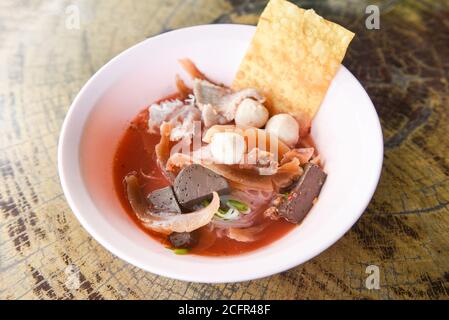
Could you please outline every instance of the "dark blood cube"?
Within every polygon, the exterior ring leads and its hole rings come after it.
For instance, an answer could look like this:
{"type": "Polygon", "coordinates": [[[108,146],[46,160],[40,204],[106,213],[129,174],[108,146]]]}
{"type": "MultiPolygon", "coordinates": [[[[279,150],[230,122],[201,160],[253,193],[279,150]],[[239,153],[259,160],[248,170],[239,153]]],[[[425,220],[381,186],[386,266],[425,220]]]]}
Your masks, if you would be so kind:
{"type": "Polygon", "coordinates": [[[198,164],[194,164],[187,166],[180,171],[175,180],[173,186],[176,197],[181,207],[188,210],[194,210],[194,207],[199,204],[204,200],[211,200],[213,191],[214,191],[221,195],[229,192],[229,185],[225,178],[198,164]]]}
{"type": "Polygon", "coordinates": [[[173,187],[169,186],[164,188],[159,189],[152,192],[148,195],[147,199],[150,204],[152,211],[157,212],[171,212],[182,213],[178,203],[172,188],[173,187]]]}
{"type": "Polygon", "coordinates": [[[197,244],[198,242],[198,238],[196,233],[194,232],[184,232],[180,233],[174,232],[175,233],[171,233],[168,237],[169,242],[171,243],[174,248],[191,248],[197,244]]]}
{"type": "Polygon", "coordinates": [[[326,179],[327,175],[318,165],[311,164],[307,164],[304,169],[304,173],[298,181],[286,195],[282,197],[280,202],[277,207],[278,215],[290,222],[295,223],[300,223],[312,207],[316,198],[317,198],[326,179]]]}

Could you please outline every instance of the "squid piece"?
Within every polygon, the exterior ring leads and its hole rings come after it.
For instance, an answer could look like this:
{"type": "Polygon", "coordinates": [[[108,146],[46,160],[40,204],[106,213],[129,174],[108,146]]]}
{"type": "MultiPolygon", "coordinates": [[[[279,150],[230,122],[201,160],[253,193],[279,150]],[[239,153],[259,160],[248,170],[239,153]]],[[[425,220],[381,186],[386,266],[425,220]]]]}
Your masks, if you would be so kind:
{"type": "Polygon", "coordinates": [[[167,162],[170,157],[170,135],[172,127],[169,123],[163,122],[160,130],[161,134],[161,138],[159,142],[155,147],[155,152],[158,166],[159,166],[163,174],[170,182],[174,182],[174,174],[166,170],[166,166],[167,162]]]}
{"type": "Polygon", "coordinates": [[[189,95],[192,94],[192,89],[187,86],[186,84],[179,75],[176,75],[176,86],[179,93],[180,94],[182,99],[184,99],[188,98],[189,95]]]}
{"type": "Polygon", "coordinates": [[[166,164],[166,165],[165,169],[168,171],[177,173],[179,170],[186,166],[194,163],[193,158],[188,155],[181,153],[173,153],[175,154],[171,155],[166,164]]]}
{"type": "Polygon", "coordinates": [[[268,224],[263,224],[252,227],[246,228],[229,228],[227,231],[226,235],[231,239],[241,242],[252,242],[258,240],[260,237],[260,232],[261,232],[266,228],[268,224]]]}
{"type": "Polygon", "coordinates": [[[300,166],[300,162],[297,158],[293,158],[291,161],[284,164],[279,167],[277,173],[273,177],[273,186],[276,192],[284,192],[289,187],[302,175],[304,171],[302,167],[300,166]]]}
{"type": "Polygon", "coordinates": [[[312,146],[307,148],[300,148],[292,149],[283,155],[283,157],[280,163],[282,165],[289,162],[295,158],[296,158],[300,161],[301,165],[303,165],[309,162],[312,157],[313,157],[315,150],[312,146]]]}
{"type": "Polygon", "coordinates": [[[178,60],[184,70],[190,75],[192,79],[198,79],[205,80],[209,81],[209,80],[196,66],[190,59],[186,58],[184,59],[182,59],[178,60]]]}
{"type": "Polygon", "coordinates": [[[237,167],[222,164],[204,163],[202,165],[227,179],[234,183],[233,186],[239,185],[243,186],[243,189],[272,191],[273,187],[271,181],[271,176],[263,176],[259,175],[256,171],[236,168],[237,167]]]}

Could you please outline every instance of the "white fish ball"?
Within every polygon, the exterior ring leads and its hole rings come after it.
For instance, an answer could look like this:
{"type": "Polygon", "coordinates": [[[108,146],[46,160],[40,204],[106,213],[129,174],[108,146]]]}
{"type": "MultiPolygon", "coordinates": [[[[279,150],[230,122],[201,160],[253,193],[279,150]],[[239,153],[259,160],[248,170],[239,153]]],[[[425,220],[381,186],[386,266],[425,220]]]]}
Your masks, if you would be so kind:
{"type": "Polygon", "coordinates": [[[214,160],[218,163],[231,165],[240,163],[243,158],[244,154],[246,150],[246,145],[244,137],[236,133],[232,132],[219,132],[213,135],[210,145],[210,149],[214,160]]]}
{"type": "Polygon", "coordinates": [[[276,135],[280,140],[291,147],[295,146],[299,139],[299,125],[295,118],[288,114],[277,114],[270,118],[267,123],[265,128],[268,133],[276,135]]]}
{"type": "Polygon", "coordinates": [[[235,117],[235,121],[236,125],[244,127],[253,127],[260,128],[264,126],[267,121],[269,117],[269,113],[267,109],[263,105],[257,101],[249,98],[242,100],[237,109],[235,117]]]}

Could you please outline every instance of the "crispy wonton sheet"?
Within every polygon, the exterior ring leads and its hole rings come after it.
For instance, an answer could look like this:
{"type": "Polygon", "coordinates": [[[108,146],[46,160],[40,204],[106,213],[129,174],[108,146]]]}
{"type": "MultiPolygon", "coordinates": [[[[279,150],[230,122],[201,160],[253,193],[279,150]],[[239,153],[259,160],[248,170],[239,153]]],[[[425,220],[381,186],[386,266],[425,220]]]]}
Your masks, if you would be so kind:
{"type": "Polygon", "coordinates": [[[318,110],[330,84],[340,65],[349,44],[355,34],[340,26],[324,19],[311,10],[304,10],[287,1],[281,0],[271,0],[261,15],[255,35],[241,64],[233,84],[233,89],[241,89],[252,87],[260,90],[267,98],[267,105],[271,115],[279,113],[290,113],[298,119],[301,125],[302,132],[309,129],[311,121],[318,110]]]}

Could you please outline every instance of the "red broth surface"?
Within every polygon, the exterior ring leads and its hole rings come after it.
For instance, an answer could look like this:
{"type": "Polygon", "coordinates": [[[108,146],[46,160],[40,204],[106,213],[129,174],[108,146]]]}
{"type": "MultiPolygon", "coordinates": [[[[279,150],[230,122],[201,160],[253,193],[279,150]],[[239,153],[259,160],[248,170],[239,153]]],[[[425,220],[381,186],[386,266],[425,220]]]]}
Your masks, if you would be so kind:
{"type": "MultiPolygon", "coordinates": [[[[162,187],[168,186],[169,182],[165,179],[157,165],[155,155],[155,145],[159,142],[160,136],[149,134],[147,130],[148,111],[144,110],[134,119],[124,134],[119,144],[114,158],[113,169],[113,175],[115,190],[122,205],[130,217],[142,230],[165,246],[170,246],[166,236],[153,232],[145,228],[136,217],[127,199],[123,182],[125,176],[131,172],[135,172],[139,173],[140,184],[145,194],[162,187]],[[143,178],[141,173],[151,176],[151,179],[143,178]]],[[[271,243],[280,238],[297,226],[281,219],[277,221],[263,218],[261,214],[260,218],[265,220],[270,225],[262,231],[259,239],[253,242],[241,242],[230,239],[225,236],[218,238],[214,230],[212,231],[206,226],[199,230],[199,242],[189,253],[207,256],[224,256],[240,254],[255,250],[271,243]]]]}

